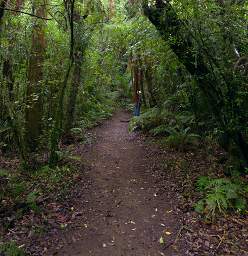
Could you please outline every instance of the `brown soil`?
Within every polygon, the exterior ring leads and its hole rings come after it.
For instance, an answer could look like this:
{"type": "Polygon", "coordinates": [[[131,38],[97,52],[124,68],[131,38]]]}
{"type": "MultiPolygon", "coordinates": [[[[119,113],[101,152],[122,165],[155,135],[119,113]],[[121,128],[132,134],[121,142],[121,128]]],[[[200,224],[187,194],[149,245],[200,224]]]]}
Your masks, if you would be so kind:
{"type": "MultiPolygon", "coordinates": [[[[87,164],[92,166],[84,174],[89,182],[87,188],[75,188],[77,192],[72,202],[74,214],[74,220],[60,236],[59,241],[50,242],[52,248],[47,250],[46,255],[91,256],[129,256],[186,255],[187,250],[179,238],[182,226],[180,215],[177,209],[177,197],[175,193],[159,193],[158,178],[152,170],[156,164],[156,158],[151,157],[151,145],[147,145],[142,137],[138,134],[128,132],[128,120],[131,116],[125,112],[118,112],[108,121],[93,131],[96,138],[95,142],[86,149],[79,147],[76,153],[81,153],[87,164]],[[160,237],[164,237],[161,245],[160,237]]],[[[170,192],[171,181],[167,180],[165,185],[170,192]]]]}

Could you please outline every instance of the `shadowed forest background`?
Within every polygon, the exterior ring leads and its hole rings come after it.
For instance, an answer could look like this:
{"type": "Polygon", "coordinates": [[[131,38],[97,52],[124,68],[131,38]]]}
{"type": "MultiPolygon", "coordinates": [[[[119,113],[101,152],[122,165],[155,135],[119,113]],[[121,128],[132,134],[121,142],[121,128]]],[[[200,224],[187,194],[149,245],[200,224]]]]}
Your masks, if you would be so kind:
{"type": "MultiPolygon", "coordinates": [[[[140,130],[162,148],[174,154],[174,160],[161,163],[164,169],[180,169],[191,187],[183,194],[190,203],[190,209],[197,212],[208,223],[216,222],[220,217],[226,220],[237,217],[239,223],[243,223],[237,230],[247,231],[247,224],[243,222],[247,213],[248,187],[248,66],[248,1],[236,0],[186,0],[167,1],[163,0],[115,0],[0,0],[0,218],[0,251],[5,255],[24,255],[24,250],[19,248],[15,238],[11,239],[5,235],[29,212],[42,216],[42,207],[49,196],[63,197],[76,182],[79,168],[77,164],[82,162],[79,156],[71,154],[69,146],[93,143],[88,135],[88,130],[109,118],[120,108],[132,112],[137,91],[141,91],[142,97],[141,116],[131,118],[129,125],[130,132],[140,130]],[[200,171],[193,166],[198,151],[204,171],[200,171]],[[192,162],[184,160],[178,165],[178,159],[187,158],[192,152],[192,162]],[[214,159],[204,167],[204,159],[211,159],[214,155],[214,159]]],[[[246,234],[241,247],[232,249],[236,254],[229,255],[248,255],[246,234]]],[[[219,249],[224,240],[216,241],[219,249]]]]}

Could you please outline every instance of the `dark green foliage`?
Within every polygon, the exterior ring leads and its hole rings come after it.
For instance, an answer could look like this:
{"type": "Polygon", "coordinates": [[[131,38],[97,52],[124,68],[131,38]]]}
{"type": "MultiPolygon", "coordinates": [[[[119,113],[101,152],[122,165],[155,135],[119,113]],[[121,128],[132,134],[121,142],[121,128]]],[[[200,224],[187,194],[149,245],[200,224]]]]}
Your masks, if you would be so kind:
{"type": "MultiPolygon", "coordinates": [[[[215,124],[222,133],[228,138],[225,149],[232,154],[230,149],[235,145],[240,161],[246,166],[248,162],[248,145],[246,141],[246,128],[247,112],[245,111],[247,99],[247,93],[244,86],[247,82],[247,76],[235,71],[234,63],[239,60],[240,55],[244,55],[248,53],[241,48],[238,49],[234,47],[245,44],[245,40],[237,34],[243,34],[247,26],[244,15],[244,10],[247,10],[247,6],[242,3],[222,4],[218,1],[206,3],[202,2],[192,1],[187,5],[182,1],[181,3],[158,0],[152,2],[148,1],[144,1],[144,13],[155,26],[163,38],[168,44],[174,53],[194,80],[196,85],[206,100],[207,109],[214,120],[215,124]]],[[[192,108],[199,118],[198,109],[192,108]]]]}
{"type": "Polygon", "coordinates": [[[233,180],[225,178],[220,178],[214,179],[204,176],[199,178],[196,184],[198,191],[202,192],[204,197],[196,204],[195,209],[197,212],[204,213],[211,218],[215,217],[215,215],[220,213],[224,213],[228,210],[235,210],[239,212],[244,212],[247,206],[247,195],[248,189],[247,185],[240,180],[233,180]]]}
{"type": "Polygon", "coordinates": [[[129,128],[132,131],[140,128],[146,131],[155,136],[161,136],[166,137],[162,139],[161,143],[180,150],[184,150],[190,147],[196,147],[199,143],[200,135],[191,132],[191,128],[187,126],[189,125],[194,126],[194,119],[189,113],[185,113],[177,114],[167,111],[162,111],[157,108],[151,108],[143,113],[141,116],[133,118],[130,123],[129,128]]]}
{"type": "MultiPolygon", "coordinates": [[[[0,208],[1,224],[6,228],[13,227],[14,223],[20,219],[23,215],[32,211],[37,214],[41,213],[43,198],[49,198],[54,196],[57,198],[62,198],[75,181],[74,177],[77,175],[78,170],[72,166],[67,166],[57,167],[54,169],[49,168],[49,166],[45,166],[30,175],[24,175],[18,172],[13,173],[9,171],[1,170],[0,173],[0,198],[1,202],[0,208]]],[[[62,159],[72,163],[81,161],[81,157],[73,156],[68,153],[60,152],[62,159]]]]}
{"type": "Polygon", "coordinates": [[[39,195],[40,194],[39,191],[33,191],[29,193],[26,197],[26,202],[29,208],[34,211],[37,212],[39,211],[39,208],[37,204],[37,198],[39,195]]]}
{"type": "Polygon", "coordinates": [[[147,111],[143,113],[139,117],[135,117],[131,120],[130,127],[129,127],[131,131],[137,129],[135,128],[140,128],[147,131],[152,131],[153,134],[154,129],[160,126],[164,123],[166,124],[167,113],[161,113],[159,109],[157,108],[152,108],[147,111]]]}
{"type": "Polygon", "coordinates": [[[0,254],[4,256],[24,256],[26,255],[24,251],[20,248],[13,242],[9,242],[9,243],[0,244],[0,254]]]}
{"type": "Polygon", "coordinates": [[[170,129],[169,131],[168,129],[169,135],[163,142],[164,142],[169,146],[173,148],[175,148],[181,151],[185,150],[185,149],[194,147],[196,148],[199,144],[199,140],[200,136],[198,134],[190,133],[190,127],[187,128],[182,130],[170,129]]]}

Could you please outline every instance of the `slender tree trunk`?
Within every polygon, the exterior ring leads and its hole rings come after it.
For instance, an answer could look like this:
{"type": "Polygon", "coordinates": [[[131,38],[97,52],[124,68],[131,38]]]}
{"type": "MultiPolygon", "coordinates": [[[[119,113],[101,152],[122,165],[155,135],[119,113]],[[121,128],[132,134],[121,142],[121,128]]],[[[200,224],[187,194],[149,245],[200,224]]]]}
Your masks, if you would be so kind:
{"type": "Polygon", "coordinates": [[[3,26],[3,20],[5,12],[5,9],[7,5],[8,1],[9,0],[2,0],[2,1],[0,0],[0,33],[2,32],[3,26]]]}
{"type": "Polygon", "coordinates": [[[110,19],[114,16],[115,12],[115,2],[114,1],[116,0],[109,0],[109,17],[110,19]]]}
{"type": "Polygon", "coordinates": [[[79,34],[82,33],[82,29],[81,26],[84,26],[84,23],[80,23],[80,14],[76,9],[74,12],[74,22],[78,23],[77,24],[75,28],[75,35],[73,41],[74,41],[73,45],[74,45],[73,57],[74,61],[74,67],[72,77],[72,83],[70,88],[68,102],[66,112],[66,120],[64,128],[64,133],[68,133],[71,128],[73,127],[75,119],[76,102],[79,88],[81,84],[81,71],[83,60],[85,47],[85,42],[82,42],[80,37],[79,34]]]}
{"type": "Polygon", "coordinates": [[[133,93],[133,99],[135,103],[137,102],[139,95],[138,96],[138,91],[140,91],[139,76],[139,70],[137,62],[137,60],[132,60],[132,77],[133,93]]]}
{"type": "Polygon", "coordinates": [[[5,8],[7,4],[7,0],[2,0],[0,3],[0,24],[2,20],[4,15],[4,10],[5,12],[4,8],[5,8]]]}
{"type": "Polygon", "coordinates": [[[77,100],[78,90],[79,89],[81,82],[81,68],[83,61],[83,57],[81,52],[79,50],[76,57],[75,55],[75,60],[74,69],[72,77],[72,84],[70,90],[68,103],[67,108],[67,112],[66,116],[67,118],[65,126],[65,132],[68,132],[73,126],[75,118],[76,98],[77,100]]]}
{"type": "Polygon", "coordinates": [[[140,87],[142,94],[142,105],[143,103],[146,108],[147,106],[146,97],[144,83],[144,71],[142,67],[140,67],[139,70],[139,79],[140,87]]]}
{"type": "Polygon", "coordinates": [[[7,85],[9,97],[10,100],[13,100],[13,92],[14,80],[13,75],[12,64],[10,59],[6,59],[3,64],[3,77],[5,78],[7,85]]]}
{"type": "Polygon", "coordinates": [[[73,59],[70,59],[68,65],[67,71],[65,75],[64,79],[61,85],[61,90],[59,95],[58,96],[58,100],[55,113],[55,123],[53,128],[51,132],[51,137],[50,144],[51,144],[50,148],[49,165],[50,167],[54,167],[57,163],[59,159],[57,151],[59,150],[59,141],[61,137],[61,135],[63,131],[62,127],[63,119],[63,109],[65,93],[68,82],[73,64],[73,59]]]}
{"type": "Polygon", "coordinates": [[[153,89],[153,80],[150,67],[149,64],[147,64],[146,69],[144,73],[145,81],[147,88],[149,96],[148,99],[150,107],[153,107],[157,105],[156,100],[154,96],[153,89]]]}

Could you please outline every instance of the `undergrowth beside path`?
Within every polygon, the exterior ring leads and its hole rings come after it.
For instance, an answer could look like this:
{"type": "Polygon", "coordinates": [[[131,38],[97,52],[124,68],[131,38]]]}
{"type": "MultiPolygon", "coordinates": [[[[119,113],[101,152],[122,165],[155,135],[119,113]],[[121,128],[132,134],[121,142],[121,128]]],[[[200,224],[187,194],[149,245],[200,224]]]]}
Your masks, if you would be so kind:
{"type": "MultiPolygon", "coordinates": [[[[192,149],[184,151],[179,151],[160,144],[158,140],[150,137],[144,137],[140,132],[128,133],[128,122],[130,115],[122,111],[117,113],[108,121],[88,132],[88,143],[82,144],[77,142],[65,147],[69,157],[61,162],[60,170],[57,172],[46,167],[42,169],[38,175],[32,174],[32,183],[28,182],[29,176],[25,177],[28,190],[24,193],[20,204],[15,205],[18,209],[6,215],[1,223],[1,236],[6,244],[0,248],[7,255],[23,255],[24,250],[29,255],[104,255],[108,256],[131,255],[142,256],[148,253],[152,256],[159,255],[247,255],[247,221],[244,215],[230,214],[222,217],[218,216],[214,221],[210,221],[195,211],[195,204],[201,197],[201,192],[196,193],[196,184],[199,177],[212,174],[221,176],[223,172],[220,161],[222,153],[218,150],[206,155],[206,149],[192,149]]],[[[8,180],[8,172],[4,172],[2,180],[8,180]]],[[[6,162],[4,169],[8,170],[6,162]]]]}

